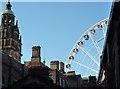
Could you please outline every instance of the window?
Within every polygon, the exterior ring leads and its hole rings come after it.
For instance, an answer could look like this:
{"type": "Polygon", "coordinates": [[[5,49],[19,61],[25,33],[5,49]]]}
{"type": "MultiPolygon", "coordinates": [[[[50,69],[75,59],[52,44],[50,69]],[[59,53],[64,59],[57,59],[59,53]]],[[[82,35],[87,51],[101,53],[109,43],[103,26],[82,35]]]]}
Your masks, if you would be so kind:
{"type": "Polygon", "coordinates": [[[2,41],[2,46],[4,46],[4,38],[2,41]]]}
{"type": "Polygon", "coordinates": [[[9,45],[7,44],[7,40],[5,40],[6,42],[5,41],[5,46],[9,45]]]}
{"type": "Polygon", "coordinates": [[[12,46],[14,46],[14,41],[12,39],[12,46]]]}
{"type": "Polygon", "coordinates": [[[9,46],[10,44],[10,40],[8,38],[6,41],[6,46],[9,46]]]}

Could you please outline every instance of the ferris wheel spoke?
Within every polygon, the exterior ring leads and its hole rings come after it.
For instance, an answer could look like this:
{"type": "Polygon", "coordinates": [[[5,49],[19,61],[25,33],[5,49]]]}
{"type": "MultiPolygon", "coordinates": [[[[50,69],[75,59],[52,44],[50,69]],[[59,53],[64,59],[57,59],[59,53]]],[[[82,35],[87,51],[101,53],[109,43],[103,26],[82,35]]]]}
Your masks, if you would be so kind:
{"type": "MultiPolygon", "coordinates": [[[[85,49],[87,50],[88,50],[88,51],[94,47],[92,44],[92,43],[85,49]],[[92,48],[91,46],[92,45],[92,48]],[[88,48],[89,48],[90,49],[88,49],[88,48]]],[[[84,61],[87,56],[86,54],[85,56],[78,58],[83,60],[80,62],[82,63],[84,61]]],[[[80,60],[79,59],[79,61],[80,61],[80,60]]],[[[91,61],[92,61],[92,60],[91,59],[91,61]]]]}
{"type": "MultiPolygon", "coordinates": [[[[87,66],[90,66],[93,61],[91,60],[89,65],[87,66]]],[[[89,70],[88,68],[86,74],[87,75],[89,71],[89,70]]],[[[93,64],[94,64],[94,63],[93,62],[93,64]]],[[[91,75],[91,72],[90,73],[91,75]]]]}
{"type": "Polygon", "coordinates": [[[81,62],[73,61],[75,63],[79,65],[92,71],[98,73],[98,71],[85,65],[80,63],[81,62]]]}
{"type": "Polygon", "coordinates": [[[102,36],[96,41],[98,42],[102,41],[104,38],[104,36],[102,36]]]}
{"type": "Polygon", "coordinates": [[[83,48],[81,46],[80,49],[85,53],[87,53],[85,54],[89,56],[87,57],[90,57],[99,67],[99,64],[97,60],[88,52],[83,48]]]}
{"type": "MultiPolygon", "coordinates": [[[[88,47],[85,49],[89,51],[91,48],[93,48],[94,46],[92,46],[92,43],[88,45],[88,47]],[[92,46],[92,47],[91,46],[92,46]]],[[[80,56],[79,61],[81,60],[82,61],[86,58],[87,55],[84,56],[80,56]],[[82,60],[81,59],[82,59],[82,60]]]]}
{"type": "MultiPolygon", "coordinates": [[[[88,45],[86,49],[88,52],[94,47],[92,44],[92,43],[88,45]]],[[[84,61],[84,59],[88,56],[86,55],[84,56],[80,56],[79,60],[80,62],[80,60],[83,61],[84,61]],[[83,60],[81,60],[81,59],[82,59],[83,60]]]]}
{"type": "Polygon", "coordinates": [[[105,40],[105,30],[103,28],[103,36],[105,40]]]}
{"type": "MultiPolygon", "coordinates": [[[[93,67],[94,66],[94,62],[91,66],[93,67]]],[[[90,71],[89,75],[93,72],[91,71],[90,71]]]]}
{"type": "MultiPolygon", "coordinates": [[[[103,38],[105,41],[106,32],[103,28],[103,38]]],[[[104,46],[104,41],[103,44],[104,46]]]]}
{"type": "MultiPolygon", "coordinates": [[[[91,63],[94,61],[91,60],[89,65],[87,66],[91,66],[93,69],[94,63],[91,63]]],[[[91,75],[92,71],[90,71],[89,75],[91,75]]],[[[95,57],[96,57],[100,54],[96,54],[95,57]]],[[[86,73],[87,75],[89,71],[88,72],[89,68],[86,73]]],[[[99,66],[97,69],[99,70],[99,66]]],[[[81,63],[82,63],[82,62],[81,61],[81,63]]]]}
{"type": "Polygon", "coordinates": [[[99,46],[97,42],[93,39],[91,35],[90,36],[90,37],[93,43],[99,54],[100,55],[101,55],[101,51],[99,46]]]}
{"type": "Polygon", "coordinates": [[[100,60],[99,60],[102,53],[102,49],[103,49],[104,42],[106,35],[107,30],[104,30],[107,28],[104,26],[108,26],[108,20],[109,22],[108,18],[105,19],[100,21],[95,24],[86,30],[78,39],[71,50],[70,51],[70,52],[66,61],[66,66],[67,64],[66,68],[68,69],[72,68],[73,69],[73,67],[71,67],[72,63],[76,63],[77,64],[74,68],[77,69],[79,64],[81,66],[83,66],[79,68],[87,68],[87,70],[85,71],[87,71],[86,75],[91,74],[92,74],[92,70],[93,71],[97,74],[100,67],[100,60]],[[97,51],[97,56],[92,53],[93,50],[94,52],[94,49],[96,53],[97,51]],[[87,64],[84,62],[88,61],[91,62],[87,64]],[[98,68],[93,68],[96,66],[98,68]],[[81,54],[80,55],[80,56],[77,55],[81,54]],[[88,60],[85,59],[89,58],[88,59],[88,60]],[[83,44],[88,44],[86,45],[83,44]],[[98,30],[100,31],[97,31],[98,30]],[[101,33],[98,33],[99,32],[101,33]]]}
{"type": "MultiPolygon", "coordinates": [[[[107,31],[108,30],[103,29],[103,33],[104,39],[105,40],[106,35],[107,31]]],[[[105,25],[105,24],[104,23],[104,25],[105,25]]]]}
{"type": "MultiPolygon", "coordinates": [[[[88,52],[95,46],[93,45],[92,44],[94,43],[91,43],[91,45],[90,43],[86,49],[88,52]]],[[[83,62],[87,56],[87,55],[83,56],[80,56],[79,60],[80,62],[80,59],[82,64],[83,62]],[[82,60],[81,61],[81,59],[82,59],[82,60]]],[[[103,40],[103,36],[101,37],[100,38],[99,40],[98,38],[98,42],[102,40],[103,40]]],[[[98,53],[94,56],[97,57],[99,54],[98,53]]],[[[93,60],[92,59],[89,65],[91,65],[91,64],[93,60]]],[[[76,68],[78,68],[78,65],[76,65],[76,68]]],[[[96,68],[99,69],[99,68],[100,67],[96,68]]],[[[94,64],[94,63],[93,62],[93,64],[94,64]]]]}
{"type": "Polygon", "coordinates": [[[98,48],[100,52],[100,57],[102,53],[102,50],[100,48],[100,46],[99,46],[97,41],[95,41],[96,45],[98,48]]]}

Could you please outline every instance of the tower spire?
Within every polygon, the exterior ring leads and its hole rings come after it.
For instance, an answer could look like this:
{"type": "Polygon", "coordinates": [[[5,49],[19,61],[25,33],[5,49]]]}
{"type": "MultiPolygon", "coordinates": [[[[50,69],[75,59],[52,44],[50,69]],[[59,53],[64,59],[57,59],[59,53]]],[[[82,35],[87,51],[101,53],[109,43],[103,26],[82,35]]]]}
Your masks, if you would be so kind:
{"type": "Polygon", "coordinates": [[[6,34],[8,35],[6,35],[0,39],[3,40],[8,43],[1,45],[2,46],[2,50],[7,54],[11,56],[19,61],[21,61],[21,56],[22,56],[21,52],[21,48],[22,44],[20,35],[19,31],[18,22],[17,20],[15,25],[15,17],[14,13],[11,9],[12,3],[11,5],[10,0],[5,0],[7,1],[5,10],[3,11],[2,16],[1,23],[2,21],[1,25],[2,29],[0,29],[1,34],[6,34]],[[9,24],[9,29],[8,27],[9,24]],[[12,44],[15,43],[17,44],[12,44]],[[7,34],[8,32],[9,34],[7,34]]]}
{"type": "Polygon", "coordinates": [[[6,5],[6,9],[11,10],[11,7],[10,0],[8,0],[8,3],[6,5]]]}

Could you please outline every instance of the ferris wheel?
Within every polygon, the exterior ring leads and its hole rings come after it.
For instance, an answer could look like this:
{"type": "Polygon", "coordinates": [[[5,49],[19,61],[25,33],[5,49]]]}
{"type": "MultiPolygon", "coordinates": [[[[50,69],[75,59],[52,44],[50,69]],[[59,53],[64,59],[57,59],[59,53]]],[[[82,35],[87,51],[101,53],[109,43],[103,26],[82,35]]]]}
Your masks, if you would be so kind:
{"type": "Polygon", "coordinates": [[[109,19],[107,18],[105,19],[100,21],[92,26],[83,33],[76,42],[70,52],[66,61],[66,71],[68,71],[72,70],[76,72],[77,74],[81,74],[81,76],[85,76],[96,75],[94,76],[98,75],[99,70],[100,66],[100,57],[102,54],[102,52],[104,44],[106,38],[107,28],[109,21],[109,19]]]}

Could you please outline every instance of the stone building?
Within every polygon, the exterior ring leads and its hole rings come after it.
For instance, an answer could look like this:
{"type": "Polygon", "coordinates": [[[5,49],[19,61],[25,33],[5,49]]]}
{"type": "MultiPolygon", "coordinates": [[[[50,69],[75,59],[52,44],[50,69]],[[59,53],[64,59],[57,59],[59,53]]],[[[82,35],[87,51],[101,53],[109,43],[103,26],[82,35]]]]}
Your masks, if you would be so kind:
{"type": "Polygon", "coordinates": [[[62,87],[66,88],[81,88],[86,86],[88,87],[92,87],[96,86],[96,78],[91,76],[89,78],[87,81],[82,79],[81,75],[76,75],[74,71],[65,72],[64,69],[64,64],[63,62],[55,61],[51,61],[50,64],[50,68],[45,65],[45,62],[41,62],[41,47],[39,46],[33,46],[32,49],[32,53],[31,60],[29,61],[25,61],[24,64],[21,64],[21,55],[22,57],[21,48],[22,44],[21,41],[21,37],[19,31],[18,25],[18,21],[17,20],[15,25],[15,17],[14,13],[11,9],[11,5],[9,1],[8,2],[6,5],[6,8],[4,12],[3,10],[1,23],[0,30],[0,55],[2,55],[1,60],[2,58],[2,86],[3,88],[14,89],[18,88],[21,89],[24,87],[24,88],[28,88],[37,86],[38,89],[38,87],[47,88],[49,87],[53,89],[59,88],[58,89],[62,87]],[[60,85],[61,87],[59,87],[60,85]]]}
{"type": "Polygon", "coordinates": [[[75,71],[71,71],[67,72],[64,71],[64,63],[63,62],[55,61],[51,61],[50,64],[50,72],[49,76],[50,76],[52,80],[53,78],[53,82],[60,86],[64,87],[65,88],[75,88],[82,89],[92,87],[96,88],[97,86],[97,81],[96,76],[90,76],[85,80],[80,76],[82,75],[77,75],[76,76],[75,71]]]}
{"type": "Polygon", "coordinates": [[[48,66],[45,66],[45,64],[41,62],[41,54],[40,56],[41,52],[41,47],[39,46],[33,46],[32,49],[32,53],[31,60],[29,61],[25,61],[24,63],[28,68],[37,66],[46,67],[48,66]]]}
{"type": "Polygon", "coordinates": [[[53,82],[49,77],[43,76],[45,75],[49,75],[49,73],[48,68],[46,71],[46,68],[44,67],[38,67],[37,66],[29,68],[29,70],[28,75],[18,81],[12,85],[7,88],[8,89],[29,89],[27,88],[34,89],[64,89],[62,87],[58,86],[54,83],[53,82]],[[47,70],[48,72],[46,72],[47,70]]]}
{"type": "Polygon", "coordinates": [[[98,83],[101,89],[120,89],[120,1],[118,2],[114,2],[112,6],[110,17],[109,16],[110,22],[108,28],[107,36],[106,41],[104,48],[103,54],[101,60],[101,66],[99,75],[98,79],[98,83]]]}
{"type": "Polygon", "coordinates": [[[12,4],[11,6],[10,2],[9,1],[6,5],[6,8],[3,12],[1,16],[1,20],[0,33],[0,47],[3,52],[8,54],[8,55],[12,57],[18,61],[21,61],[21,55],[22,57],[21,50],[21,45],[22,45],[21,41],[21,37],[19,31],[18,25],[18,21],[17,20],[15,25],[15,17],[14,13],[11,9],[12,4]]]}
{"type": "Polygon", "coordinates": [[[2,87],[7,87],[14,83],[15,82],[22,78],[28,74],[28,68],[23,64],[22,64],[16,60],[12,57],[11,58],[8,54],[1,52],[0,52],[2,55],[2,87]]]}
{"type": "Polygon", "coordinates": [[[75,75],[74,71],[69,71],[71,72],[67,72],[65,75],[66,87],[71,88],[80,88],[82,84],[82,80],[81,75],[75,75]]]}
{"type": "MultiPolygon", "coordinates": [[[[58,80],[56,78],[57,75],[58,77],[57,73],[57,69],[59,68],[58,64],[59,66],[59,62],[57,61],[54,63],[50,62],[52,63],[51,66],[55,71],[51,71],[51,69],[45,65],[45,62],[42,63],[41,60],[41,54],[40,56],[41,51],[41,47],[39,46],[33,46],[32,49],[32,54],[31,61],[25,61],[25,62],[24,64],[28,67],[30,71],[29,72],[31,75],[31,71],[33,75],[31,76],[37,75],[36,78],[36,80],[33,79],[32,77],[31,79],[32,82],[34,80],[34,81],[37,86],[32,85],[31,87],[42,88],[42,89],[46,88],[45,89],[49,88],[54,89],[62,89],[62,87],[60,87],[59,83],[58,85],[58,80]],[[54,76],[51,76],[51,74],[54,74],[54,76]],[[58,65],[53,65],[56,64],[58,65]],[[37,84],[38,83],[39,81],[39,84],[37,84]]],[[[24,87],[27,85],[22,84],[22,88],[24,85],[24,87]]],[[[25,81],[27,82],[30,81],[30,80],[25,81]]],[[[29,87],[28,84],[27,87],[29,87]]]]}
{"type": "Polygon", "coordinates": [[[87,77],[84,77],[82,78],[81,89],[83,89],[86,88],[84,89],[88,88],[92,88],[97,89],[98,85],[97,87],[97,81],[96,76],[91,76],[87,77]]]}
{"type": "MultiPolygon", "coordinates": [[[[38,71],[40,71],[42,77],[43,76],[47,78],[49,78],[49,67],[45,65],[45,64],[41,62],[41,54],[40,56],[41,51],[41,47],[39,46],[33,46],[32,48],[32,52],[31,61],[26,61],[25,60],[24,65],[30,69],[31,68],[38,68],[38,71]],[[43,70],[44,70],[44,71],[43,72],[43,70]]],[[[37,73],[37,70],[36,71],[37,73]]]]}
{"type": "Polygon", "coordinates": [[[17,20],[15,24],[15,15],[13,11],[11,9],[12,6],[8,0],[8,3],[6,4],[6,8],[3,12],[1,16],[0,34],[0,55],[1,55],[0,59],[2,63],[2,87],[7,87],[11,85],[12,84],[26,75],[28,71],[28,68],[19,62],[21,62],[21,55],[22,57],[21,50],[21,45],[22,45],[21,41],[21,37],[19,31],[18,25],[18,21],[17,20]]]}

